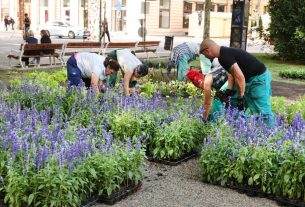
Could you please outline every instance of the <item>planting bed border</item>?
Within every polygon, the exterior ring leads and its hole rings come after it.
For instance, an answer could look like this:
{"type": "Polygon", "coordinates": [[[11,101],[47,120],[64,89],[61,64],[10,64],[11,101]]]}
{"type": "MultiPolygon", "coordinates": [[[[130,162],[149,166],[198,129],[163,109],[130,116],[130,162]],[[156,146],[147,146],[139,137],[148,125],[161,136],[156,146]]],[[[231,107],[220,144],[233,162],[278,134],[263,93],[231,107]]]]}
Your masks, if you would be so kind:
{"type": "Polygon", "coordinates": [[[141,189],[142,183],[143,182],[140,182],[137,184],[132,183],[128,186],[123,186],[117,191],[111,194],[110,196],[102,195],[98,198],[98,202],[101,203],[103,203],[109,205],[113,205],[117,202],[122,200],[128,196],[136,192],[137,192],[141,189]]]}
{"type": "Polygon", "coordinates": [[[148,155],[147,156],[147,160],[151,162],[154,162],[163,164],[168,165],[175,166],[190,159],[197,157],[201,154],[200,153],[199,151],[194,151],[189,153],[188,153],[183,156],[183,157],[173,160],[161,160],[155,159],[152,157],[148,155]]]}
{"type": "Polygon", "coordinates": [[[89,199],[85,202],[83,202],[85,203],[80,206],[82,207],[90,207],[96,204],[98,200],[98,198],[97,197],[93,197],[89,199]]]}
{"type": "Polygon", "coordinates": [[[279,204],[278,205],[284,206],[297,207],[305,207],[305,202],[301,201],[302,200],[289,199],[269,193],[263,192],[262,190],[253,188],[248,186],[240,185],[238,186],[230,186],[231,189],[235,190],[240,193],[244,193],[249,196],[252,197],[263,197],[274,200],[275,201],[279,204]]]}

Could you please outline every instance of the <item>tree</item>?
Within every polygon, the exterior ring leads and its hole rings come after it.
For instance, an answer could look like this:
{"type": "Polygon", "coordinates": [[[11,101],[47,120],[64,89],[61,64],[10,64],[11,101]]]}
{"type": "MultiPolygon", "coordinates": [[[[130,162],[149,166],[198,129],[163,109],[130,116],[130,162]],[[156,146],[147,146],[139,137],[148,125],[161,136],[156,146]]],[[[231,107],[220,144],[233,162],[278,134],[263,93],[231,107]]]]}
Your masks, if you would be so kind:
{"type": "Polygon", "coordinates": [[[211,0],[206,0],[205,3],[205,10],[204,25],[204,32],[203,39],[207,39],[210,38],[210,10],[212,6],[211,0]]]}
{"type": "Polygon", "coordinates": [[[305,61],[305,27],[304,23],[305,15],[305,0],[297,0],[293,1],[289,0],[269,0],[269,10],[271,21],[269,28],[270,33],[269,38],[275,42],[275,49],[280,57],[287,59],[294,60],[298,60],[305,61]]]}

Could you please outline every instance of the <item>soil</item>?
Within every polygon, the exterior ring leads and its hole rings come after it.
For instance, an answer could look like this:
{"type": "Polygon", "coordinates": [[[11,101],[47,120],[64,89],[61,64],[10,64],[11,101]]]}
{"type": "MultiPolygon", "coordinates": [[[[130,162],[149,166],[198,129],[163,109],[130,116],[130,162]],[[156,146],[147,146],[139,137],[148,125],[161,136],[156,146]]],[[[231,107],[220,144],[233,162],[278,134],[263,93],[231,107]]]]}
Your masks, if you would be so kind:
{"type": "Polygon", "coordinates": [[[272,96],[281,96],[291,100],[296,100],[302,96],[304,96],[305,94],[305,85],[294,84],[281,82],[275,81],[273,81],[272,84],[272,96]]]}

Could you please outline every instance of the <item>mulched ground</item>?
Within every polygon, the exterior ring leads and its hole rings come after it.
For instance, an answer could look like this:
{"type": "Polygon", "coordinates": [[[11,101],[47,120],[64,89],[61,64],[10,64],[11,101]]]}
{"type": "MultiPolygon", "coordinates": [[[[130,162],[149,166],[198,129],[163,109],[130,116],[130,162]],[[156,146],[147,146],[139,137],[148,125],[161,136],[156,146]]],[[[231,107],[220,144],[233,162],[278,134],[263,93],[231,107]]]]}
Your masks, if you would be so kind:
{"type": "Polygon", "coordinates": [[[305,94],[305,85],[293,84],[281,82],[275,81],[273,81],[272,84],[272,96],[282,96],[287,98],[291,100],[295,100],[299,98],[300,96],[304,96],[305,94]]]}

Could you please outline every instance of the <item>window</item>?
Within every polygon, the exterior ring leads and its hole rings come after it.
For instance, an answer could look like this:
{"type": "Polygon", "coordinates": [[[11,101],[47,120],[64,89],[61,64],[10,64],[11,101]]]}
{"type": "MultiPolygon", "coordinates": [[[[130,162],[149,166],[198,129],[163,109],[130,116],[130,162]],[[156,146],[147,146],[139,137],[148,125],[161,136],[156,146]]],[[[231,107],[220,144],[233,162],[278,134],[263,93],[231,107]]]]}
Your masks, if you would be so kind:
{"type": "Polygon", "coordinates": [[[192,3],[184,2],[183,17],[183,28],[188,28],[189,26],[189,16],[192,12],[192,3]]]}
{"type": "Polygon", "coordinates": [[[122,7],[126,7],[126,0],[121,0],[122,6],[122,7]]]}
{"type": "Polygon", "coordinates": [[[264,12],[263,10],[264,14],[268,13],[269,9],[268,6],[264,6],[264,12]]]}
{"type": "Polygon", "coordinates": [[[212,12],[216,11],[215,10],[215,4],[212,4],[210,10],[212,12]]]}
{"type": "Polygon", "coordinates": [[[216,12],[225,12],[225,5],[221,4],[218,4],[218,11],[216,12]]]}
{"type": "Polygon", "coordinates": [[[70,10],[66,10],[65,13],[65,17],[66,21],[70,21],[70,10]]]}
{"type": "Polygon", "coordinates": [[[203,11],[204,9],[204,4],[202,3],[196,3],[196,11],[203,11]]]}
{"type": "Polygon", "coordinates": [[[87,0],[80,0],[81,2],[81,7],[84,7],[86,3],[85,1],[87,0]]]}
{"type": "Polygon", "coordinates": [[[170,26],[170,0],[160,0],[160,4],[159,17],[159,27],[162,28],[169,28],[170,26]]]}
{"type": "Polygon", "coordinates": [[[70,7],[70,0],[63,0],[63,7],[70,7]]]}
{"type": "Polygon", "coordinates": [[[44,7],[48,7],[48,0],[41,0],[42,6],[44,7]]]}

